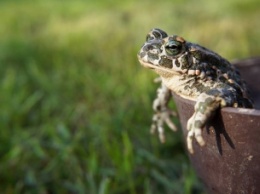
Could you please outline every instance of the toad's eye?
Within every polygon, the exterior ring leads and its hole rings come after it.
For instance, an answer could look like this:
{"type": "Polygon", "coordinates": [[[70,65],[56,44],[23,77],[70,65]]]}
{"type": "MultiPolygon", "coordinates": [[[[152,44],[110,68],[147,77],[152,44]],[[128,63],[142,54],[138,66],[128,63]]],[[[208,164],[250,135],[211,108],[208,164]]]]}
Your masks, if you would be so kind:
{"type": "Polygon", "coordinates": [[[173,41],[169,41],[165,47],[165,50],[167,54],[171,56],[178,55],[182,50],[182,43],[177,41],[171,40],[173,41]]]}

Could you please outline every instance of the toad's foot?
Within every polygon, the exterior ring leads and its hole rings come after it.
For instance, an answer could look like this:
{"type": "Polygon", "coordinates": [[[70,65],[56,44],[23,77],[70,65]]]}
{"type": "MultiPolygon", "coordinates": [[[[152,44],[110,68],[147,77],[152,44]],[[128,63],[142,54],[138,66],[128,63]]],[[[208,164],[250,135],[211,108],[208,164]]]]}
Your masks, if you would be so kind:
{"type": "Polygon", "coordinates": [[[171,92],[165,85],[161,84],[161,88],[160,86],[157,90],[157,96],[156,98],[153,102],[153,106],[154,114],[152,119],[151,132],[154,133],[156,132],[154,131],[158,131],[160,141],[163,143],[165,142],[164,127],[164,123],[166,123],[171,130],[175,131],[178,129],[177,128],[173,122],[171,121],[171,117],[174,116],[174,117],[178,115],[168,107],[168,103],[171,98],[171,92]]]}
{"type": "Polygon", "coordinates": [[[196,140],[198,142],[200,146],[204,146],[205,144],[205,142],[202,136],[202,132],[201,123],[200,121],[197,121],[193,118],[195,118],[195,115],[194,115],[188,120],[187,127],[188,132],[187,137],[187,146],[188,150],[192,155],[194,152],[192,142],[194,136],[196,140]]]}
{"type": "Polygon", "coordinates": [[[169,128],[174,131],[177,131],[177,127],[175,125],[171,120],[172,115],[173,116],[177,116],[176,112],[173,111],[167,108],[167,109],[157,112],[153,115],[151,128],[150,130],[153,135],[157,129],[159,137],[159,138],[162,143],[166,142],[165,141],[164,128],[164,123],[166,123],[169,128]]]}
{"type": "Polygon", "coordinates": [[[221,93],[222,92],[217,89],[212,90],[208,91],[208,93],[204,93],[200,94],[194,107],[195,111],[191,118],[188,120],[187,125],[188,134],[187,137],[187,147],[190,153],[194,153],[192,142],[194,136],[196,140],[199,144],[201,146],[205,145],[205,142],[202,136],[202,130],[203,128],[209,120],[214,114],[218,108],[222,106],[222,107],[226,106],[227,100],[221,97],[221,93]],[[212,94],[212,93],[216,95],[212,95],[212,94]]]}

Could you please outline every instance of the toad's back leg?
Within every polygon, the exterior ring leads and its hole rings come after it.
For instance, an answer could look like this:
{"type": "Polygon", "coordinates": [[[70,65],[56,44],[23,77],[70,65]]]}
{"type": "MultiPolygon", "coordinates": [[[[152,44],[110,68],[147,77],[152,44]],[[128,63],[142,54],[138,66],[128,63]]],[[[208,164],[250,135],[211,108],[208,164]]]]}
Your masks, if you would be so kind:
{"type": "Polygon", "coordinates": [[[187,146],[190,153],[194,153],[192,143],[193,135],[197,141],[201,146],[205,145],[205,141],[202,137],[202,129],[218,108],[228,106],[232,106],[237,100],[236,92],[233,88],[223,89],[225,90],[216,88],[208,91],[204,93],[200,94],[194,107],[195,111],[191,118],[188,120],[187,127],[188,132],[187,139],[187,146]]]}

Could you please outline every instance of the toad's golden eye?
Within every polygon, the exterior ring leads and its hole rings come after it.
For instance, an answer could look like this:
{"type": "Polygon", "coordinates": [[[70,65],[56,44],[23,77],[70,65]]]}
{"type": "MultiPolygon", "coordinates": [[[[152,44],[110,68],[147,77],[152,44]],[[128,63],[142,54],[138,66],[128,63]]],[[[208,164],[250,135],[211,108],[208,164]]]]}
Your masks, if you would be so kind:
{"type": "Polygon", "coordinates": [[[168,42],[165,47],[165,50],[168,55],[173,56],[178,55],[182,50],[182,43],[174,40],[172,40],[168,42]]]}

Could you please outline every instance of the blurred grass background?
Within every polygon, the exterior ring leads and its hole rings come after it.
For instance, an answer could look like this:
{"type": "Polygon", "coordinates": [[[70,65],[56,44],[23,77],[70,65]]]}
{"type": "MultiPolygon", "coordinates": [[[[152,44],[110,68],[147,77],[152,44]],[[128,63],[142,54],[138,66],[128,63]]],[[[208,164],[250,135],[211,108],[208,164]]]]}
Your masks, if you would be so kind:
{"type": "Polygon", "coordinates": [[[49,193],[132,194],[143,193],[147,194],[202,193],[203,189],[188,161],[182,141],[180,132],[174,134],[167,129],[167,144],[161,145],[156,136],[151,136],[149,130],[152,113],[151,105],[157,86],[151,81],[157,76],[150,71],[141,67],[137,61],[136,55],[145,38],[146,34],[151,28],[159,27],[171,34],[177,34],[193,42],[197,42],[214,50],[228,59],[241,58],[260,55],[259,0],[235,0],[217,1],[189,0],[141,1],[133,0],[61,1],[56,0],[16,1],[0,1],[0,92],[0,193],[49,193]]]}

